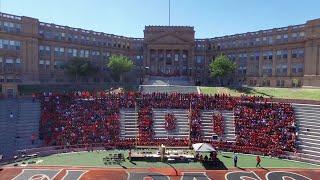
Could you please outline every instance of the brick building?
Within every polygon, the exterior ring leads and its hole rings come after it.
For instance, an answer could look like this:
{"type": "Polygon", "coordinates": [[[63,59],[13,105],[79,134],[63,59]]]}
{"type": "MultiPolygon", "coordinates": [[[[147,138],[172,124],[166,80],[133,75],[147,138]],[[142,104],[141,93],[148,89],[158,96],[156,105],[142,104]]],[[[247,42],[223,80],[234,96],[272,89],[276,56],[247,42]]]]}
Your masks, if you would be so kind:
{"type": "Polygon", "coordinates": [[[210,82],[208,65],[218,54],[225,54],[238,65],[236,71],[230,83],[235,84],[246,84],[252,86],[268,86],[291,87],[294,81],[304,86],[320,86],[320,19],[310,20],[303,24],[285,27],[220,37],[201,39],[195,39],[195,32],[193,27],[187,26],[146,26],[144,32],[144,38],[136,38],[119,36],[115,35],[41,22],[38,19],[1,13],[0,18],[0,81],[4,93],[12,93],[12,88],[20,84],[59,84],[74,83],[74,79],[65,72],[64,65],[70,58],[77,57],[88,58],[97,69],[97,73],[93,76],[82,78],[80,82],[101,84],[110,81],[108,70],[104,65],[108,61],[108,57],[113,54],[120,54],[130,57],[135,63],[135,78],[137,79],[145,73],[162,76],[187,76],[193,82],[199,82],[205,84],[210,82]]]}

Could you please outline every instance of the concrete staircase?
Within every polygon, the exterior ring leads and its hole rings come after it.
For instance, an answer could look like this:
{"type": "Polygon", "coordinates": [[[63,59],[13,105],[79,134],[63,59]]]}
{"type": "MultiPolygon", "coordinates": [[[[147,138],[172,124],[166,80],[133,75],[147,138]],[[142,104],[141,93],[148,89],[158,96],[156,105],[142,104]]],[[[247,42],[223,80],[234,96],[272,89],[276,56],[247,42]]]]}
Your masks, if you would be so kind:
{"type": "Polygon", "coordinates": [[[136,138],[138,131],[138,124],[137,122],[138,118],[138,114],[135,109],[121,109],[120,112],[120,127],[121,131],[120,134],[120,138],[136,138]]]}
{"type": "Polygon", "coordinates": [[[201,121],[203,136],[204,140],[212,140],[212,136],[215,135],[216,135],[213,131],[213,123],[212,118],[214,111],[207,110],[203,110],[205,111],[202,111],[201,116],[201,121]]]}
{"type": "Polygon", "coordinates": [[[156,92],[163,93],[178,93],[176,92],[183,93],[198,93],[198,89],[197,86],[183,86],[165,85],[161,85],[163,86],[157,85],[144,85],[140,86],[140,91],[144,93],[152,93],[156,92]]]}
{"type": "Polygon", "coordinates": [[[224,119],[224,139],[228,141],[229,142],[235,142],[235,131],[234,116],[233,111],[222,111],[222,115],[224,119]]]}
{"type": "Polygon", "coordinates": [[[320,105],[294,104],[295,113],[296,117],[296,121],[298,129],[298,143],[297,141],[298,148],[298,152],[297,157],[291,157],[298,160],[305,161],[311,163],[320,164],[320,105]]]}
{"type": "Polygon", "coordinates": [[[8,100],[1,100],[0,103],[0,154],[4,154],[4,157],[11,157],[15,154],[16,150],[39,147],[42,143],[38,138],[33,145],[31,142],[31,137],[33,133],[38,137],[39,133],[40,109],[40,103],[36,102],[33,102],[29,99],[10,99],[8,100]],[[11,111],[14,117],[10,118],[10,115],[11,111]]]}
{"type": "Polygon", "coordinates": [[[192,84],[187,76],[181,76],[171,77],[155,76],[151,76],[147,79],[149,80],[144,83],[146,85],[175,85],[184,86],[188,86],[192,85],[192,84]]]}
{"type": "Polygon", "coordinates": [[[170,137],[175,138],[188,138],[189,134],[189,125],[188,114],[188,110],[184,109],[169,109],[171,110],[163,109],[153,109],[154,116],[153,118],[154,122],[153,125],[153,129],[155,133],[155,138],[166,138],[170,137]],[[165,115],[168,113],[173,113],[177,120],[176,121],[176,128],[173,132],[168,132],[165,128],[165,115]]]}

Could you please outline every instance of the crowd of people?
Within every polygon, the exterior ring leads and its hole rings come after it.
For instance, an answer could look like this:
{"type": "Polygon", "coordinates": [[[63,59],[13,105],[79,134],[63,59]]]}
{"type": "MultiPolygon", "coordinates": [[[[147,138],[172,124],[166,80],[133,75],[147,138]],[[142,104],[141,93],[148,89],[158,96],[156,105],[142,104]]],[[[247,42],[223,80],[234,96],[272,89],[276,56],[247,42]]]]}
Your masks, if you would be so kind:
{"type": "Polygon", "coordinates": [[[224,134],[224,130],[223,117],[221,113],[215,113],[212,115],[213,127],[213,132],[219,136],[220,137],[222,137],[224,134]]]}
{"type": "Polygon", "coordinates": [[[249,103],[243,103],[243,104],[236,106],[234,110],[235,119],[236,141],[237,146],[244,147],[244,151],[248,151],[253,148],[260,148],[262,152],[269,154],[278,154],[284,151],[295,151],[295,147],[296,135],[294,110],[290,104],[278,103],[259,103],[255,104],[249,103]]]}
{"type": "Polygon", "coordinates": [[[197,108],[193,109],[190,109],[189,111],[190,121],[191,122],[190,129],[190,139],[194,141],[200,141],[202,140],[202,136],[201,121],[201,111],[197,108]]]}
{"type": "MultiPolygon", "coordinates": [[[[138,92],[126,92],[112,93],[100,92],[94,93],[82,92],[60,94],[52,93],[45,93],[37,95],[41,102],[41,111],[40,136],[44,141],[46,145],[67,145],[101,143],[117,145],[124,147],[130,147],[135,144],[144,145],[155,145],[164,144],[172,146],[183,146],[190,145],[189,139],[155,139],[153,127],[153,108],[180,109],[189,109],[190,125],[190,138],[192,142],[197,142],[202,141],[201,110],[226,110],[234,112],[235,121],[236,138],[234,143],[226,142],[222,139],[212,142],[217,147],[223,149],[227,149],[238,152],[260,152],[264,154],[277,155],[281,154],[285,151],[295,151],[296,131],[294,124],[295,119],[293,109],[290,104],[278,103],[270,103],[266,99],[259,97],[251,97],[247,96],[233,97],[224,94],[220,95],[187,94],[177,93],[158,93],[142,94],[138,92]],[[120,138],[120,108],[136,108],[138,113],[138,138],[133,141],[120,138]]],[[[213,130],[219,137],[224,135],[223,117],[221,113],[213,115],[213,130]]],[[[176,119],[173,114],[167,114],[165,118],[167,130],[173,130],[176,126],[176,119]]]]}
{"type": "Polygon", "coordinates": [[[176,128],[176,118],[174,114],[172,113],[167,113],[165,116],[165,129],[168,131],[174,131],[176,128]]]}
{"type": "Polygon", "coordinates": [[[153,125],[153,117],[152,108],[150,107],[144,107],[140,109],[138,113],[138,135],[139,141],[146,142],[150,142],[150,140],[152,140],[154,136],[153,125]]]}

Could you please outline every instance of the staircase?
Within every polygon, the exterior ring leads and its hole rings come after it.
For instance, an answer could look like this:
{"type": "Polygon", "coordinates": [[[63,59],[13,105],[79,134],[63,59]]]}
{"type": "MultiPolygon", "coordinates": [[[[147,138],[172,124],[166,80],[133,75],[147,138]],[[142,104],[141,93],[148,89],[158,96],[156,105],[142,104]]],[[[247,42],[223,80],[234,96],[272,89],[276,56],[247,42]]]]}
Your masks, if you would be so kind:
{"type": "Polygon", "coordinates": [[[201,121],[203,136],[204,140],[212,140],[212,136],[215,135],[216,135],[213,131],[213,123],[212,118],[214,111],[207,110],[203,110],[205,111],[202,111],[201,117],[201,121]]]}
{"type": "Polygon", "coordinates": [[[3,154],[5,159],[6,156],[10,156],[14,155],[14,151],[17,149],[16,146],[17,145],[16,138],[17,136],[16,125],[18,121],[19,115],[19,105],[17,101],[13,100],[9,99],[11,100],[1,100],[0,103],[0,145],[1,143],[0,150],[0,154],[3,154]],[[10,118],[10,113],[12,112],[13,114],[13,118],[10,118]]]}
{"type": "Polygon", "coordinates": [[[296,121],[298,129],[298,139],[297,143],[298,147],[298,152],[297,157],[292,157],[298,160],[305,161],[311,163],[320,164],[320,109],[320,105],[297,104],[293,104],[294,109],[295,111],[296,121]]]}
{"type": "Polygon", "coordinates": [[[137,137],[138,129],[137,125],[138,126],[137,122],[138,118],[138,113],[134,110],[136,109],[121,109],[120,112],[120,127],[121,131],[120,138],[135,138],[137,137]]]}
{"type": "Polygon", "coordinates": [[[189,80],[189,77],[185,76],[166,77],[161,76],[150,76],[147,82],[145,82],[145,85],[175,85],[184,86],[188,86],[192,85],[189,80]]]}
{"type": "Polygon", "coordinates": [[[31,145],[31,137],[33,133],[37,136],[35,137],[39,137],[39,126],[41,110],[40,109],[40,103],[38,102],[32,102],[31,100],[27,99],[25,100],[21,100],[19,101],[20,111],[19,120],[16,125],[17,135],[19,137],[21,137],[17,139],[18,147],[18,149],[24,149],[33,148],[41,146],[42,142],[40,140],[36,140],[33,145],[32,143],[31,145]]]}
{"type": "Polygon", "coordinates": [[[154,113],[153,121],[154,119],[153,125],[153,129],[155,133],[155,138],[166,138],[170,137],[177,138],[188,138],[189,134],[189,125],[188,114],[188,110],[184,109],[169,109],[171,110],[163,109],[153,109],[153,115],[154,113]],[[165,115],[168,113],[173,113],[176,118],[176,128],[173,132],[168,132],[165,128],[165,115]]]}
{"type": "Polygon", "coordinates": [[[17,150],[28,148],[40,147],[42,143],[38,138],[33,145],[31,142],[31,137],[33,133],[38,137],[39,133],[40,109],[40,103],[36,102],[33,102],[29,99],[9,99],[7,100],[1,100],[0,103],[0,154],[4,154],[4,158],[13,156],[17,150]],[[10,115],[11,111],[14,117],[10,118],[10,115]]]}
{"type": "Polygon", "coordinates": [[[234,116],[233,111],[222,111],[222,115],[224,119],[224,139],[228,141],[229,142],[235,142],[235,131],[234,116]]]}
{"type": "Polygon", "coordinates": [[[141,92],[146,93],[155,93],[153,92],[166,93],[198,93],[198,89],[197,86],[181,86],[165,85],[159,86],[161,85],[141,85],[140,88],[141,92]]]}
{"type": "MultiPolygon", "coordinates": [[[[221,112],[224,119],[224,131],[225,129],[224,135],[224,139],[230,142],[234,142],[235,140],[235,132],[234,119],[233,112],[231,111],[218,111],[221,112]]],[[[203,137],[206,139],[207,139],[211,140],[213,135],[217,135],[213,132],[213,123],[212,119],[213,113],[216,111],[205,110],[203,112],[202,110],[201,120],[203,133],[203,137]]]]}

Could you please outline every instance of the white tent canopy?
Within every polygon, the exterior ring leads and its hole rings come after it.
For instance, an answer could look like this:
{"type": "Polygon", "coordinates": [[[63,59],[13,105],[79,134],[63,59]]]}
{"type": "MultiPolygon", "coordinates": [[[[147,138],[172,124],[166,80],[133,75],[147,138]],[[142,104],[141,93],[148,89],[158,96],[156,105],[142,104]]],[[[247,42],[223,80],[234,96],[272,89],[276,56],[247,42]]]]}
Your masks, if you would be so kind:
{"type": "Polygon", "coordinates": [[[216,151],[212,146],[212,145],[205,143],[195,143],[197,144],[193,144],[192,146],[194,150],[194,151],[199,152],[216,152],[216,151]]]}

